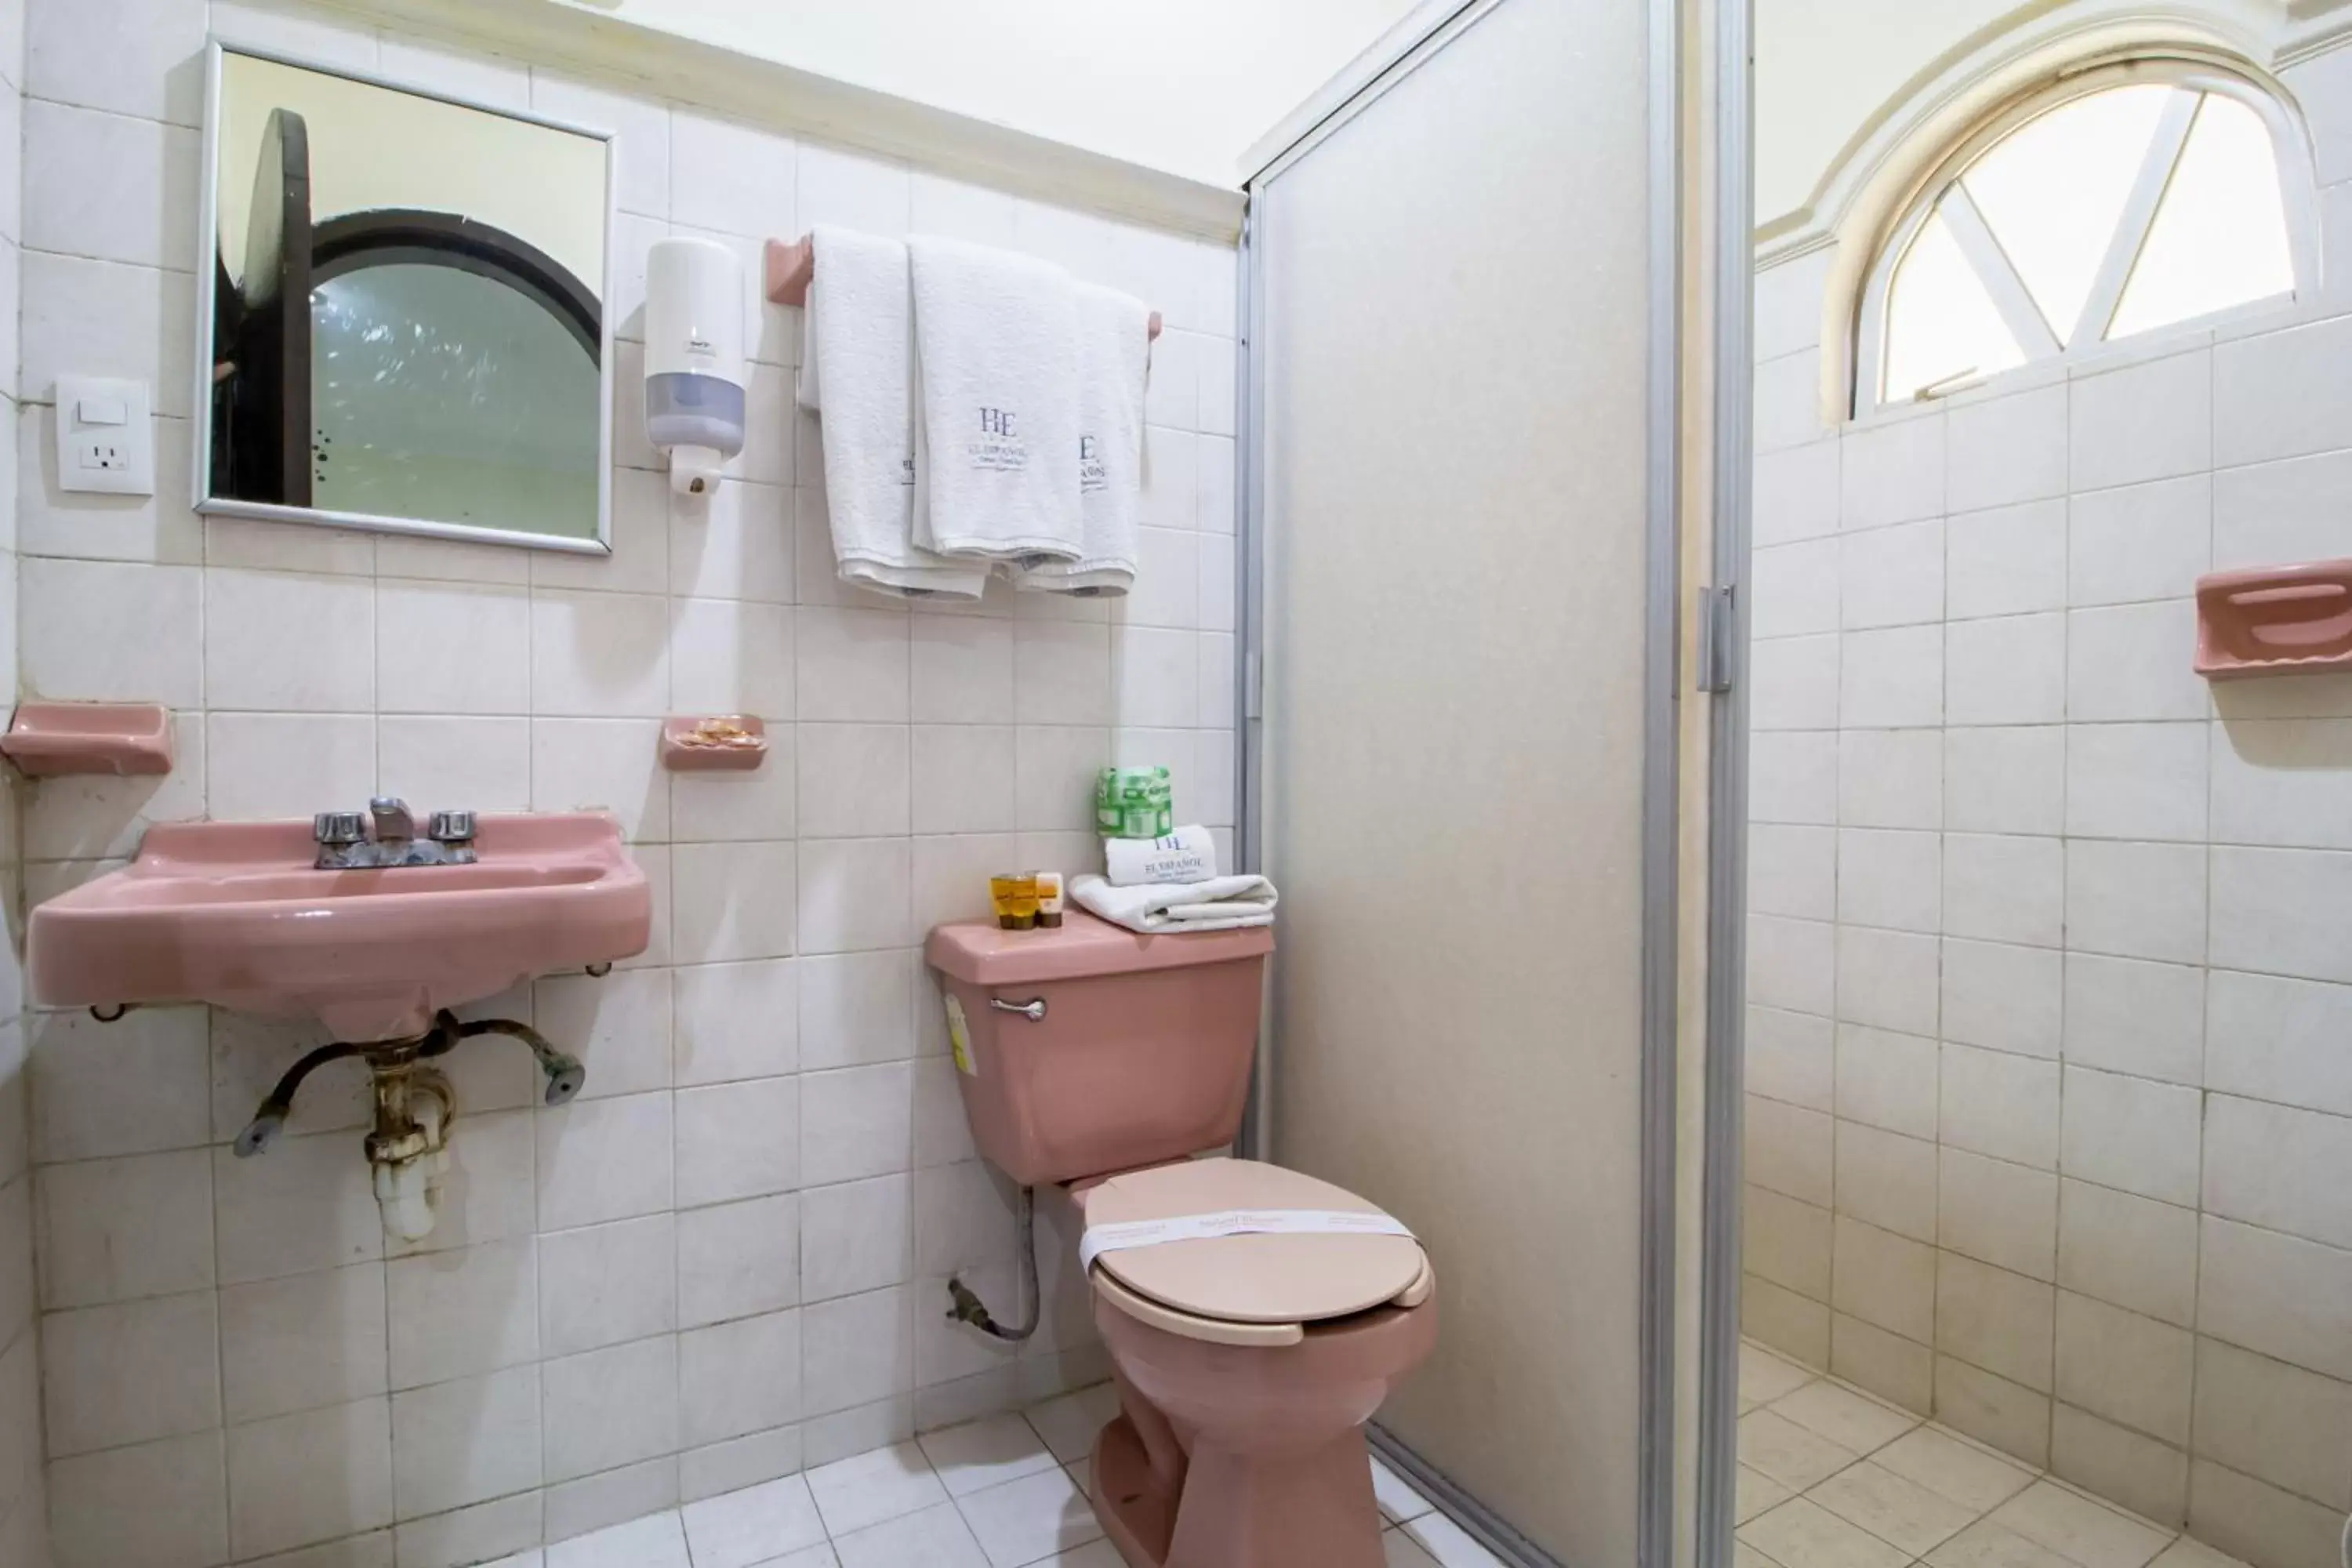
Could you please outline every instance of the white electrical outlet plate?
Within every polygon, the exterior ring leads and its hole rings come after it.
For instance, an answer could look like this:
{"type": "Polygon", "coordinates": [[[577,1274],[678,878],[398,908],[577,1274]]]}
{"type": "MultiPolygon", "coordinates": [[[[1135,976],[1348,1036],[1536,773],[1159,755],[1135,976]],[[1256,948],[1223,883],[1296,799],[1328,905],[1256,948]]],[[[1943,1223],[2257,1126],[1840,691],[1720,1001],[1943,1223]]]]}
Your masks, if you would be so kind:
{"type": "Polygon", "coordinates": [[[145,382],[60,374],[56,385],[57,467],[59,487],[65,490],[146,496],[155,493],[154,447],[151,387],[145,382]]]}

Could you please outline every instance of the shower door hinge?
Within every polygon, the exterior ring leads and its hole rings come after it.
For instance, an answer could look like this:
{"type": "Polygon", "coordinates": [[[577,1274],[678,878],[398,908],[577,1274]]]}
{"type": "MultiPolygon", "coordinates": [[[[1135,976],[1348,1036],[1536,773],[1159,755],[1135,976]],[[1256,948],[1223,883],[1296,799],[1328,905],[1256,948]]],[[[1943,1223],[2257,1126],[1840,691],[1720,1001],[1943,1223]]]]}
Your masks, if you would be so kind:
{"type": "Polygon", "coordinates": [[[1734,587],[1708,585],[1698,589],[1698,633],[1696,683],[1698,691],[1719,694],[1730,691],[1734,681],[1734,587]]]}
{"type": "Polygon", "coordinates": [[[1244,690],[1243,718],[1254,721],[1263,718],[1263,661],[1260,654],[1252,652],[1245,655],[1244,660],[1244,690]]]}

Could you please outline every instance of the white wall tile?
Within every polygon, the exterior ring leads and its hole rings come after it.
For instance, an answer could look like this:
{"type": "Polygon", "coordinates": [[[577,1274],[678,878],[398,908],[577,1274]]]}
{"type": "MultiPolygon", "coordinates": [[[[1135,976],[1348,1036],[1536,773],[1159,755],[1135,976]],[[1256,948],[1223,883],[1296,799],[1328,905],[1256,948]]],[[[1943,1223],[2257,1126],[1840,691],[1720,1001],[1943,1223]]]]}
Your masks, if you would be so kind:
{"type": "Polygon", "coordinates": [[[1942,723],[1944,717],[1945,654],[1943,629],[1933,625],[1845,633],[1842,643],[1837,723],[1845,728],[1912,727],[1942,723]]]}
{"type": "Polygon", "coordinates": [[[1937,1131],[1937,1045],[1933,1039],[1846,1024],[1837,1028],[1835,1048],[1835,1108],[1838,1117],[1920,1139],[1934,1139],[1937,1131]]]}
{"type": "Polygon", "coordinates": [[[2203,1083],[2212,1090],[2352,1116],[2352,1060],[2340,1047],[2352,1026],[2352,988],[2221,970],[2210,978],[2203,1083]]]}
{"type": "Polygon", "coordinates": [[[536,1113],[539,1227],[551,1231],[656,1212],[672,1206],[673,1121],[670,1094],[660,1092],[603,1100],[579,1100],[536,1113]]]}
{"type": "Polygon", "coordinates": [[[1754,461],[1752,535],[1759,547],[1822,537],[1839,531],[1841,440],[1832,438],[1758,455],[1754,461]]]}
{"type": "Polygon", "coordinates": [[[2145,839],[2202,840],[2207,834],[2208,726],[2198,722],[2074,725],[2067,729],[2067,832],[2074,836],[2145,839]]]}
{"type": "Polygon", "coordinates": [[[23,242],[35,249],[187,271],[192,267],[196,190],[197,134],[190,130],[139,118],[75,108],[35,98],[24,103],[23,242]]]}
{"type": "Polygon", "coordinates": [[[363,1398],[387,1390],[387,1289],[383,1264],[366,1264],[225,1288],[220,1294],[220,1350],[226,1416],[231,1425],[363,1398]]]}
{"type": "Polygon", "coordinates": [[[1848,826],[1931,830],[1940,826],[1944,795],[1944,766],[1939,735],[1930,730],[1859,730],[1842,731],[1837,737],[1837,821],[1848,826]]]}
{"type": "Polygon", "coordinates": [[[2352,721],[2311,720],[2290,721],[2236,720],[2214,728],[2211,745],[2212,838],[2222,843],[2352,849],[2352,805],[2343,786],[2352,764],[2352,721]]]}
{"type": "Polygon", "coordinates": [[[1835,930],[1830,923],[1758,915],[1748,921],[1748,999],[1765,1005],[1827,1016],[1833,1009],[1835,930]]]}
{"type": "Polygon", "coordinates": [[[1827,828],[1757,824],[1749,832],[1748,905],[1752,911],[1816,920],[1834,919],[1836,900],[1837,834],[1827,828]]]}
{"type": "Polygon", "coordinates": [[[2056,1300],[2055,1392],[2062,1400],[2173,1445],[2189,1442],[2191,1394],[2192,1341],[2187,1331],[2063,1289],[2056,1300]]]}
{"type": "Polygon", "coordinates": [[[2205,956],[2207,852],[2203,847],[2074,839],[2066,847],[2066,931],[2070,947],[2098,953],[2182,963],[2201,963],[2205,956]]]}
{"type": "Polygon", "coordinates": [[[189,0],[139,0],[133,4],[97,10],[75,5],[31,5],[22,10],[24,51],[21,79],[27,91],[55,100],[191,126],[201,121],[203,94],[200,58],[205,34],[205,8],[189,0]]]}
{"type": "Polygon", "coordinates": [[[1938,1156],[1937,1244],[1944,1248],[2038,1280],[2051,1279],[2054,1272],[2058,1181],[2054,1174],[1947,1146],[1938,1156]]]}
{"type": "MultiPolygon", "coordinates": [[[[411,1391],[393,1395],[395,1510],[403,1521],[440,1513],[542,1484],[541,1367],[531,1365],[411,1391]]],[[[536,1539],[537,1499],[532,1499],[532,1536],[536,1539]]]]}
{"type": "Polygon", "coordinates": [[[1851,531],[1935,516],[1944,508],[1945,420],[1940,409],[1848,429],[1841,443],[1841,528],[1851,531]]]}
{"type": "Polygon", "coordinates": [[[678,1221],[667,1213],[541,1235],[537,1237],[539,1347],[545,1356],[562,1356],[667,1332],[678,1325],[678,1221]]]}
{"type": "Polygon", "coordinates": [[[2352,1375],[2352,1253],[2208,1215],[2200,1222],[2196,1321],[2200,1332],[2339,1378],[2352,1375]]]}
{"type": "Polygon", "coordinates": [[[1946,688],[1942,721],[1954,726],[2048,724],[2066,717],[2067,618],[2053,613],[2002,617],[1956,623],[1945,628],[1946,688]]]}
{"type": "Polygon", "coordinates": [[[1743,1175],[1752,1184],[1826,1209],[1832,1203],[1833,1120],[1822,1113],[1751,1095],[1746,1099],[1743,1175]]]}
{"type": "MultiPolygon", "coordinates": [[[[2219,568],[2237,568],[2327,557],[2340,541],[2343,520],[2341,499],[2352,468],[2352,453],[2337,452],[2224,470],[2212,478],[2211,563],[2219,568]]],[[[2165,596],[2177,596],[2180,590],[2175,587],[2165,596]]]]}
{"type": "Polygon", "coordinates": [[[520,714],[530,711],[529,595],[509,587],[386,580],[377,585],[374,607],[377,705],[387,712],[520,714]]]}
{"type": "Polygon", "coordinates": [[[2190,600],[2079,610],[2068,616],[2067,718],[2074,721],[2180,720],[2204,719],[2210,700],[2204,682],[2192,672],[2188,656],[2195,641],[2195,611],[2190,600]]]}
{"type": "Polygon", "coordinates": [[[213,1150],[218,1270],[224,1284],[269,1279],[310,1270],[341,1267],[381,1258],[384,1234],[363,1161],[356,1159],[347,1133],[279,1137],[265,1156],[237,1161],[226,1147],[213,1150]]]}
{"type": "Polygon", "coordinates": [[[1756,642],[1750,653],[1751,722],[1759,731],[1780,730],[1835,730],[1840,722],[1839,690],[1840,637],[1823,635],[1756,642]]]}
{"type": "Polygon", "coordinates": [[[2063,934],[2064,875],[2060,840],[2046,837],[1953,833],[1943,836],[1943,931],[1951,936],[2042,946],[2057,946],[2063,934]]]}
{"type": "Polygon", "coordinates": [[[674,1033],[671,1039],[674,1080],[684,1086],[788,1073],[799,1065],[799,1016],[803,1004],[801,980],[808,968],[781,959],[688,966],[674,972],[674,1033]]]}
{"type": "Polygon", "coordinates": [[[2352,1501],[2352,1477],[2346,1476],[2339,1457],[2352,1447],[2352,1385],[2250,1353],[2217,1341],[2204,1340],[2197,1344],[2195,1447],[2200,1455],[2341,1511],[2352,1501]]]}
{"type": "Polygon", "coordinates": [[[541,1363],[546,1474],[550,1482],[572,1479],[676,1450],[680,1439],[678,1342],[675,1336],[664,1335],[541,1363]]]}
{"type": "Polygon", "coordinates": [[[47,1453],[57,1458],[196,1432],[220,1424],[216,1298],[208,1290],[142,1300],[47,1314],[41,1325],[41,1381],[47,1453]]]}
{"type": "Polygon", "coordinates": [[[1945,806],[1942,826],[1953,831],[1980,833],[2054,834],[2062,830],[2064,798],[2064,731],[2059,727],[2032,725],[2011,727],[1962,727],[1944,731],[1939,737],[1943,755],[1945,806]]]}
{"type": "Polygon", "coordinates": [[[2056,1294],[2051,1287],[1948,1253],[1938,1260],[1936,1323],[1937,1348],[2035,1391],[2047,1392],[2051,1386],[2056,1294]]]}
{"type": "Polygon", "coordinates": [[[796,1304],[801,1300],[799,1198],[789,1193],[691,1210],[677,1215],[677,1305],[680,1326],[691,1327],[775,1310],[796,1304]]]}
{"type": "Polygon", "coordinates": [[[1836,1212],[1917,1240],[1934,1243],[1937,1228],[1937,1155],[1935,1144],[1841,1120],[1836,1126],[1836,1212]]]}
{"type": "Polygon", "coordinates": [[[370,1400],[281,1416],[229,1430],[226,1449],[232,1550],[242,1555],[271,1552],[390,1526],[394,1516],[390,1402],[380,1395],[370,1400]]]}
{"type": "Polygon", "coordinates": [[[2177,1205],[2194,1205],[2198,1201],[2200,1096],[2195,1089],[2070,1066],[2065,1070],[2062,1169],[2070,1176],[2177,1205]]]}
{"type": "Polygon", "coordinates": [[[2213,353],[2213,455],[2217,465],[2232,466],[2352,447],[2352,379],[2347,379],[2347,363],[2352,363],[2352,319],[2341,317],[2219,345],[2213,353]]]}
{"type": "Polygon", "coordinates": [[[2077,377],[2069,387],[2070,486],[2076,490],[2095,489],[2188,473],[2211,467],[2214,446],[2213,356],[2210,349],[2077,377]]]}
{"type": "Polygon", "coordinates": [[[800,1117],[801,1180],[811,1186],[882,1174],[901,1165],[911,1140],[912,1070],[904,1063],[808,1073],[801,1079],[800,1117]]]}
{"type": "Polygon", "coordinates": [[[2063,1009],[2061,953],[2044,948],[1948,938],[1942,945],[1940,1026],[1944,1039],[2036,1057],[2052,1058],[2060,1054],[2063,1009]]]}
{"type": "Polygon", "coordinates": [[[2007,395],[1954,405],[1948,413],[1947,498],[1951,510],[1959,512],[2063,495],[2068,485],[2068,391],[2062,384],[2007,395]]]}
{"type": "Polygon", "coordinates": [[[1839,625],[1847,629],[1915,625],[1941,619],[1944,614],[1946,531],[1942,521],[1933,520],[1847,533],[1839,542],[1839,625]]]}
{"type": "Polygon", "coordinates": [[[51,1462],[47,1475],[52,1555],[61,1568],[226,1561],[229,1549],[223,1434],[208,1432],[51,1462]]]}
{"type": "Polygon", "coordinates": [[[46,1166],[35,1173],[41,1303],[50,1309],[100,1304],[210,1288],[215,1283],[210,1155],[203,1150],[186,1151],[46,1166]]]}
{"type": "Polygon", "coordinates": [[[806,1089],[820,1074],[804,1079],[768,1079],[679,1090],[676,1096],[677,1122],[677,1198],[681,1208],[791,1190],[801,1180],[803,1132],[796,1136],[806,1089]]]}
{"type": "Polygon", "coordinates": [[[2045,1170],[2055,1169],[2060,1160],[2060,1068],[2050,1061],[1948,1043],[1941,1047],[1938,1132],[1941,1144],[2045,1170]]]}
{"type": "Polygon", "coordinates": [[[672,851],[673,942],[676,960],[689,964],[788,956],[796,947],[795,900],[787,892],[796,887],[796,850],[792,842],[678,845],[672,851]]]}
{"type": "Polygon", "coordinates": [[[2205,1047],[2206,976],[2202,968],[2074,952],[2065,958],[2064,1055],[2068,1062],[2191,1086],[2200,1083],[2205,1047]]]}
{"type": "Polygon", "coordinates": [[[2198,1218],[2194,1211],[2067,1179],[2061,1183],[2057,1276],[2060,1286],[2183,1327],[2193,1321],[2196,1307],[2198,1260],[2198,1218]]]}
{"type": "Polygon", "coordinates": [[[199,657],[202,593],[201,574],[195,569],[32,558],[20,564],[23,679],[29,691],[52,700],[158,701],[174,709],[201,708],[202,661],[199,657]]]}
{"type": "MultiPolygon", "coordinates": [[[[1842,828],[1835,837],[1836,919],[1852,923],[1921,932],[1937,931],[1940,906],[1939,835],[1928,833],[1842,828]]],[[[1780,912],[1802,914],[1814,911],[1791,910],[1780,912]]]]}
{"type": "Polygon", "coordinates": [[[2252,849],[2216,847],[2211,853],[2211,961],[2217,965],[2332,981],[2352,981],[2352,952],[2329,936],[2352,911],[2352,854],[2330,851],[2252,849]]]}
{"type": "MultiPolygon", "coordinates": [[[[1840,784],[1839,737],[1834,731],[1758,731],[1751,735],[1749,752],[1749,803],[1751,821],[1825,824],[1838,821],[1840,784]]],[[[1077,809],[1064,797],[1076,793],[1056,784],[1051,786],[1064,802],[1055,809],[1066,813],[1077,809]]],[[[1028,770],[1024,761],[1023,792],[1024,818],[1031,797],[1028,770]]],[[[1856,826],[1912,826],[1916,823],[1856,822],[1856,826]]],[[[1911,812],[1899,789],[1895,809],[1911,812]]],[[[1079,826],[1091,826],[1090,809],[1079,826]]],[[[1024,730],[1024,744],[1030,731],[1024,730]]]]}
{"type": "Polygon", "coordinates": [[[700,1445],[784,1425],[801,1415],[801,1324],[798,1311],[785,1311],[688,1331],[679,1338],[679,1399],[685,1440],[700,1445]]]}
{"type": "Polygon", "coordinates": [[[1829,1020],[1751,1005],[1747,1011],[1746,1043],[1747,1082],[1749,1091],[1822,1110],[1832,1109],[1833,1065],[1832,1026],[1829,1020]]]}
{"type": "Polygon", "coordinates": [[[1937,1022],[1938,981],[1937,940],[1933,936],[1842,926],[1836,937],[1836,1009],[1840,1020],[1921,1035],[1934,1034],[1937,1022]]]}
{"type": "Polygon", "coordinates": [[[2216,1094],[2210,1099],[2205,1116],[2203,1208],[2208,1213],[2341,1247],[2352,1245],[2352,1186],[2343,1177],[2352,1167],[2352,1119],[2216,1094]]]}
{"type": "Polygon", "coordinates": [[[1947,615],[1954,619],[2034,613],[2063,608],[2067,603],[2068,525],[2065,500],[2050,500],[1954,515],[1947,523],[1947,615]]]}
{"type": "Polygon", "coordinates": [[[2067,602],[2076,606],[2179,598],[2192,590],[2195,579],[2213,562],[2214,515],[2221,496],[2231,492],[2234,474],[2198,475],[2076,495],[2069,500],[2067,517],[2067,602]]]}

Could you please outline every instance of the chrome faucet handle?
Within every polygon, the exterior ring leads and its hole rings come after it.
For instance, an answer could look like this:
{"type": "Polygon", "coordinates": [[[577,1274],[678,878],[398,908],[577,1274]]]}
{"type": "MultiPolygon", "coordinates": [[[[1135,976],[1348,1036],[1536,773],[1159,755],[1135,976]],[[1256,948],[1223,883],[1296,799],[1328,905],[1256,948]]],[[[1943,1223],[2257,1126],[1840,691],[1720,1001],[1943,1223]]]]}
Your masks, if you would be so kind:
{"type": "Polygon", "coordinates": [[[411,840],[415,837],[415,822],[413,815],[405,802],[395,797],[373,797],[369,804],[377,840],[389,842],[411,840]]]}
{"type": "Polygon", "coordinates": [[[427,837],[432,840],[445,844],[468,843],[476,837],[476,813],[470,810],[437,810],[430,817],[427,837]]]}
{"type": "Polygon", "coordinates": [[[361,813],[343,811],[319,812],[314,817],[314,841],[324,847],[342,847],[364,841],[367,836],[363,819],[361,813]]]}

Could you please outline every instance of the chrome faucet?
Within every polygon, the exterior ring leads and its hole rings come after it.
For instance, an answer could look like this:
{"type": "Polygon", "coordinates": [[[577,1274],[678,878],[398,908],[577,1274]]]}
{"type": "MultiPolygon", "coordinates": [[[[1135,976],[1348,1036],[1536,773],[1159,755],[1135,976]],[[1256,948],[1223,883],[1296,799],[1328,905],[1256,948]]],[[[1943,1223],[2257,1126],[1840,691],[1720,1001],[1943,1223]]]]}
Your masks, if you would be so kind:
{"type": "Polygon", "coordinates": [[[404,801],[391,797],[373,797],[365,818],[358,812],[323,812],[314,816],[314,839],[318,847],[314,868],[334,870],[471,864],[479,858],[474,846],[476,817],[471,810],[436,810],[430,818],[425,839],[416,838],[414,814],[404,801]]]}

